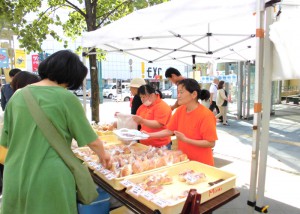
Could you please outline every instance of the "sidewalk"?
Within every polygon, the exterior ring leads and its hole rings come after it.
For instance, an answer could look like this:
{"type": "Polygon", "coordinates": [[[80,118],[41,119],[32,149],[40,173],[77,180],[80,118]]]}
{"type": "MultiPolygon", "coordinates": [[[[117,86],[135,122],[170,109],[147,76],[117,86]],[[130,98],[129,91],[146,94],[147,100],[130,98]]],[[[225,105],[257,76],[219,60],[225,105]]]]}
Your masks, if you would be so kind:
{"type": "MultiPolygon", "coordinates": [[[[300,203],[297,194],[300,190],[300,158],[299,154],[300,150],[300,106],[290,106],[281,104],[275,107],[275,115],[271,116],[270,123],[270,129],[267,166],[265,188],[265,194],[264,205],[271,205],[268,209],[269,213],[274,214],[300,214],[300,203]]],[[[238,198],[217,210],[215,214],[235,214],[251,213],[247,204],[249,189],[251,166],[252,140],[252,130],[253,120],[236,120],[234,113],[229,116],[229,127],[218,124],[217,127],[219,139],[214,150],[214,154],[216,161],[216,166],[233,173],[237,175],[237,187],[241,193],[238,198]]]]}

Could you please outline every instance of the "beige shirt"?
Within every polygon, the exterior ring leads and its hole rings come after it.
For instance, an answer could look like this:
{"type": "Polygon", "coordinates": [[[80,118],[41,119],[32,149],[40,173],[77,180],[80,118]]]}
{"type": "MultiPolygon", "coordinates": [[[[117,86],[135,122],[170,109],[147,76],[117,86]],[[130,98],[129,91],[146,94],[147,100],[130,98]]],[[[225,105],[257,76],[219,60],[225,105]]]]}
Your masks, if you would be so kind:
{"type": "Polygon", "coordinates": [[[225,102],[223,101],[228,99],[227,98],[225,94],[225,90],[223,89],[219,89],[217,90],[217,94],[216,105],[219,106],[223,106],[221,105],[225,102]]]}

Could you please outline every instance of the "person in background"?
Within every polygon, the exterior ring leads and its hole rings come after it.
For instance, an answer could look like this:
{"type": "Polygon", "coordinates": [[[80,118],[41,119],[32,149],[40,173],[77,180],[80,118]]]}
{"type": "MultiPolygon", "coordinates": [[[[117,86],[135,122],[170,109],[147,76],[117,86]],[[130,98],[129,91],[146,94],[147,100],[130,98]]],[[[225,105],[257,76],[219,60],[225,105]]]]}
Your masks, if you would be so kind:
{"type": "MultiPolygon", "coordinates": [[[[9,100],[13,94],[13,90],[10,83],[3,85],[1,89],[1,106],[3,111],[4,111],[7,104],[9,100]]],[[[17,73],[21,71],[20,69],[16,68],[10,70],[9,75],[11,79],[11,81],[12,81],[14,77],[17,73]]]]}
{"type": "MultiPolygon", "coordinates": [[[[183,80],[184,78],[178,70],[172,67],[168,68],[165,72],[165,77],[171,81],[172,83],[177,85],[179,81],[183,80]]],[[[174,105],[171,106],[172,111],[178,107],[179,107],[178,102],[177,100],[174,105]]]]}
{"type": "Polygon", "coordinates": [[[17,91],[17,90],[26,86],[30,84],[32,84],[40,81],[41,80],[39,76],[33,73],[25,71],[20,71],[22,72],[17,73],[13,79],[11,83],[11,86],[13,90],[13,92],[17,91]]]}
{"type": "MultiPolygon", "coordinates": [[[[220,112],[218,106],[216,104],[217,93],[219,80],[218,78],[214,78],[209,90],[210,92],[210,104],[209,109],[213,112],[215,108],[217,112],[218,115],[220,112]]],[[[220,118],[221,123],[222,122],[222,118],[220,118]]]]}
{"type": "Polygon", "coordinates": [[[28,108],[23,96],[23,90],[27,88],[60,134],[64,137],[66,144],[71,147],[72,138],[77,141],[78,146],[88,146],[94,151],[99,158],[99,160],[105,167],[110,161],[110,156],[105,150],[102,142],[91,126],[86,116],[82,106],[79,100],[74,94],[69,92],[66,88],[75,89],[79,88],[87,73],[87,69],[76,54],[68,50],[62,50],[53,54],[40,63],[38,70],[41,81],[25,87],[16,91],[7,105],[5,110],[4,121],[0,144],[8,149],[5,164],[3,180],[3,194],[0,213],[13,213],[50,214],[54,213],[77,214],[76,186],[73,174],[63,160],[49,143],[46,138],[39,129],[28,108]]]}
{"type": "MultiPolygon", "coordinates": [[[[14,77],[10,85],[13,90],[13,93],[17,90],[24,87],[29,84],[35,83],[40,81],[40,77],[32,73],[25,71],[19,71],[14,77]]],[[[2,193],[2,190],[3,172],[4,167],[1,163],[0,165],[0,186],[0,193],[2,193]]],[[[1,122],[1,127],[0,132],[2,131],[3,123],[3,117],[1,114],[0,124],[1,122]]]]}
{"type": "MultiPolygon", "coordinates": [[[[133,119],[136,123],[141,125],[141,130],[148,133],[155,132],[165,129],[168,122],[171,117],[172,111],[169,105],[164,102],[161,98],[161,94],[160,91],[156,90],[149,85],[143,85],[138,89],[138,93],[141,99],[143,104],[138,109],[136,115],[133,116],[133,119]]],[[[153,139],[140,140],[140,143],[157,147],[167,146],[169,150],[171,147],[171,140],[170,136],[166,136],[161,138],[153,139]]]]}
{"type": "Polygon", "coordinates": [[[202,89],[200,95],[201,104],[208,108],[209,108],[210,104],[210,92],[207,90],[206,89],[202,89]]]}
{"type": "Polygon", "coordinates": [[[138,88],[143,85],[146,85],[146,83],[144,79],[142,78],[135,78],[131,80],[130,85],[130,90],[132,95],[134,96],[132,101],[131,108],[131,113],[132,115],[136,115],[137,110],[142,104],[142,102],[140,96],[138,94],[138,88]]]}
{"type": "Polygon", "coordinates": [[[220,81],[218,85],[217,98],[217,99],[216,103],[219,108],[220,112],[220,113],[216,115],[216,118],[220,118],[222,115],[223,119],[222,124],[228,126],[230,125],[227,122],[228,99],[227,95],[227,91],[225,89],[225,83],[224,81],[220,81]]]}
{"type": "Polygon", "coordinates": [[[218,139],[216,129],[216,120],[214,114],[210,110],[199,103],[198,100],[200,98],[201,90],[197,81],[193,79],[188,78],[181,80],[178,84],[178,102],[179,106],[164,130],[157,132],[148,133],[151,138],[159,138],[175,134],[178,142],[178,149],[187,155],[189,159],[213,166],[214,164],[212,149],[215,145],[215,141],[218,139]]]}

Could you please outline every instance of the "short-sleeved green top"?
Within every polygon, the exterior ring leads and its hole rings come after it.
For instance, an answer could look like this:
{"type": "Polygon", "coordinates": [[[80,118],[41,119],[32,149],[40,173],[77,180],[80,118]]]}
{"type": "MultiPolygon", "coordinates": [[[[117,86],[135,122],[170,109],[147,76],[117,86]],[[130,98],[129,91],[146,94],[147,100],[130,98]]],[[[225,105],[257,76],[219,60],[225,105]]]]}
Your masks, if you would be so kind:
{"type": "MultiPolygon", "coordinates": [[[[37,126],[32,117],[25,102],[22,94],[22,90],[18,90],[13,96],[6,107],[4,118],[4,125],[1,138],[1,145],[7,147],[8,151],[5,163],[3,190],[3,196],[1,209],[2,213],[42,214],[55,213],[60,214],[77,213],[76,192],[74,179],[72,174],[60,157],[50,145],[37,126]]],[[[81,104],[76,96],[64,88],[57,86],[28,86],[40,106],[51,121],[70,146],[73,137],[77,141],[79,146],[83,146],[96,140],[98,136],[94,132],[87,119],[81,104]]]]}

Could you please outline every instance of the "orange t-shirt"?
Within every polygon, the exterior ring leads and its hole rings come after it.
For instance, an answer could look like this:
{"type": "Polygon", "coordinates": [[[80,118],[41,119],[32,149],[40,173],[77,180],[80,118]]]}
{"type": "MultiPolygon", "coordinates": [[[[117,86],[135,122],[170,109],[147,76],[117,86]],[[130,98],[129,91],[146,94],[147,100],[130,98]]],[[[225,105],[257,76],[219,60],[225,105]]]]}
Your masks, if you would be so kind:
{"type": "MultiPolygon", "coordinates": [[[[157,99],[154,103],[149,106],[146,106],[142,104],[138,109],[136,115],[140,116],[145,119],[150,120],[155,120],[164,125],[160,128],[153,129],[141,124],[141,130],[151,133],[160,131],[166,129],[166,125],[169,121],[171,117],[172,113],[172,111],[169,105],[168,105],[162,100],[158,97],[157,98],[157,99]]],[[[149,145],[157,147],[161,147],[170,143],[171,142],[171,138],[172,137],[168,136],[167,137],[159,138],[153,138],[145,140],[140,140],[141,144],[149,145]]]]}
{"type": "MultiPolygon", "coordinates": [[[[182,132],[185,136],[191,139],[198,140],[203,140],[214,141],[218,139],[216,131],[216,120],[214,114],[207,108],[200,104],[198,104],[198,107],[194,110],[190,112],[186,112],[186,106],[180,106],[175,112],[167,126],[168,130],[182,132]]],[[[178,149],[186,154],[190,160],[194,160],[206,164],[214,166],[214,161],[213,157],[212,148],[205,148],[183,142],[178,140],[178,149]]]]}

